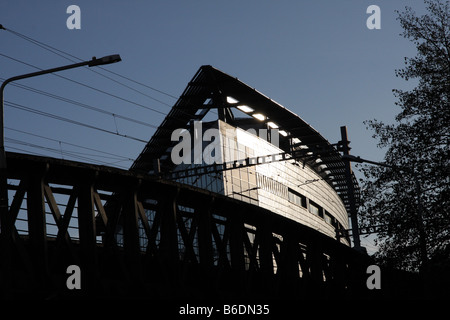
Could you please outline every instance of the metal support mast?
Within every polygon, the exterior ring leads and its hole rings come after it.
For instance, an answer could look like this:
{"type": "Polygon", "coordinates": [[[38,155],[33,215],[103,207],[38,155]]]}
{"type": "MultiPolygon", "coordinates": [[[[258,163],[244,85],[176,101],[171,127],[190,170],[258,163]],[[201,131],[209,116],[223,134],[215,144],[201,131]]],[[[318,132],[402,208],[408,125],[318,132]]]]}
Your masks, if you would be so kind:
{"type": "MultiPolygon", "coordinates": [[[[350,216],[354,246],[355,249],[359,250],[361,247],[359,231],[357,217],[357,213],[358,209],[356,206],[355,195],[353,183],[352,178],[352,170],[350,161],[345,161],[345,173],[347,182],[348,192],[348,196],[350,208],[350,216]]],[[[349,145],[350,141],[348,141],[347,129],[345,125],[340,127],[341,133],[341,139],[340,143],[344,157],[349,155],[350,148],[349,145]]]]}

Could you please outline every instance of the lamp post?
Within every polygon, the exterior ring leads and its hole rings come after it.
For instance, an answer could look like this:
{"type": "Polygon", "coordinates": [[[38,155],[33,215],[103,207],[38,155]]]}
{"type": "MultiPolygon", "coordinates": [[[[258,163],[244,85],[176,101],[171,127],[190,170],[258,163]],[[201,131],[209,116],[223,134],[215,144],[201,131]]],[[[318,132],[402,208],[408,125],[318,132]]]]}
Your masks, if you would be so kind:
{"type": "Polygon", "coordinates": [[[417,199],[417,221],[419,234],[420,256],[421,256],[422,268],[426,271],[427,264],[428,262],[426,244],[426,237],[423,220],[423,209],[421,192],[421,188],[417,173],[414,168],[404,167],[400,167],[370,160],[364,159],[358,156],[348,155],[350,154],[343,154],[342,159],[353,162],[364,163],[368,163],[374,165],[390,168],[396,170],[400,170],[408,173],[412,175],[415,181],[415,191],[417,199]]]}
{"type": "Polygon", "coordinates": [[[7,222],[8,204],[7,179],[7,172],[6,156],[4,142],[4,104],[3,93],[5,86],[9,83],[14,81],[46,74],[52,73],[84,66],[92,67],[114,63],[121,61],[120,55],[116,54],[103,57],[98,59],[94,56],[91,60],[82,62],[59,67],[35,72],[17,76],[9,78],[3,82],[0,88],[0,221],[1,233],[5,232],[8,224],[4,222],[7,222]]]}

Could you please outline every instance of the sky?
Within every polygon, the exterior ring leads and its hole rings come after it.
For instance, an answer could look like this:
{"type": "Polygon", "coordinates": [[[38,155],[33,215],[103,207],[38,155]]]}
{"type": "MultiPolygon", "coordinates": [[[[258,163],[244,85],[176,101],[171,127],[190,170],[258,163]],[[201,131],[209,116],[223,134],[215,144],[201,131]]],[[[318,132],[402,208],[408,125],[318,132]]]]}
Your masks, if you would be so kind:
{"type": "Polygon", "coordinates": [[[400,35],[402,31],[395,10],[403,11],[407,4],[419,14],[424,13],[424,1],[351,0],[333,1],[284,1],[250,0],[208,1],[204,0],[178,1],[110,1],[100,0],[42,1],[0,0],[0,22],[8,31],[0,30],[0,81],[13,76],[77,62],[74,57],[84,60],[112,54],[121,54],[122,62],[102,67],[114,74],[98,68],[78,68],[58,73],[62,77],[47,75],[11,83],[5,89],[5,122],[6,150],[115,166],[127,169],[140,152],[200,66],[211,65],[235,77],[296,113],[332,143],[340,141],[340,126],[346,125],[353,154],[377,161],[383,161],[384,150],[377,148],[377,142],[363,122],[372,118],[391,123],[400,110],[391,89],[407,89],[414,85],[395,76],[395,70],[404,67],[404,57],[413,57],[417,53],[412,43],[400,35]],[[366,22],[371,15],[365,12],[371,4],[380,7],[381,29],[368,29],[366,22]],[[66,23],[72,14],[66,12],[70,4],[80,7],[80,29],[69,29],[66,23]],[[44,44],[53,47],[53,53],[44,44]]]}

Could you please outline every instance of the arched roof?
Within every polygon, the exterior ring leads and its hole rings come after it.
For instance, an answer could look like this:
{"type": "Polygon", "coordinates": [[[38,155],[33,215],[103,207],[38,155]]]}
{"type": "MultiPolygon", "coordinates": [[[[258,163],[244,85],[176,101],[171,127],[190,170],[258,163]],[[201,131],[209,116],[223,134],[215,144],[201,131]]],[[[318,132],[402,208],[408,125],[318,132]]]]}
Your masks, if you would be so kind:
{"type": "MultiPolygon", "coordinates": [[[[148,173],[153,171],[155,159],[159,159],[162,172],[169,171],[175,167],[170,158],[171,149],[176,142],[171,142],[171,133],[177,128],[189,128],[191,121],[201,121],[211,109],[216,109],[221,119],[228,122],[233,122],[234,118],[233,110],[246,110],[246,114],[253,117],[256,113],[265,116],[263,121],[275,123],[285,139],[290,139],[295,141],[286,152],[293,152],[301,150],[304,156],[303,160],[316,170],[334,189],[340,195],[349,213],[349,188],[346,177],[345,168],[346,164],[342,158],[337,148],[337,144],[332,144],[328,141],[315,129],[296,114],[239,80],[209,65],[205,65],[199,69],[155,133],[129,170],[148,173]],[[245,109],[241,106],[251,107],[245,109]]],[[[359,186],[354,175],[352,173],[352,185],[357,203],[359,198],[359,186]]]]}

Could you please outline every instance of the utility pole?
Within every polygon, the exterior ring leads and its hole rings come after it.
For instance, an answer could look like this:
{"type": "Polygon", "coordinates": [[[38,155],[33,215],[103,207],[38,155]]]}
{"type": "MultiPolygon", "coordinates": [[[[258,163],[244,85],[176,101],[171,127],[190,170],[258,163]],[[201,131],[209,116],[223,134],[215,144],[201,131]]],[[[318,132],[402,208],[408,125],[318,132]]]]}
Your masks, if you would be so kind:
{"type": "MultiPolygon", "coordinates": [[[[354,245],[355,250],[361,250],[360,236],[357,217],[357,213],[358,209],[356,206],[355,194],[354,190],[352,170],[350,161],[345,161],[345,172],[347,183],[348,195],[350,210],[350,217],[352,230],[352,234],[354,245]]],[[[341,136],[341,140],[340,142],[341,150],[343,153],[343,157],[348,156],[351,148],[349,146],[350,141],[348,139],[347,130],[347,126],[340,126],[341,136]]]]}

